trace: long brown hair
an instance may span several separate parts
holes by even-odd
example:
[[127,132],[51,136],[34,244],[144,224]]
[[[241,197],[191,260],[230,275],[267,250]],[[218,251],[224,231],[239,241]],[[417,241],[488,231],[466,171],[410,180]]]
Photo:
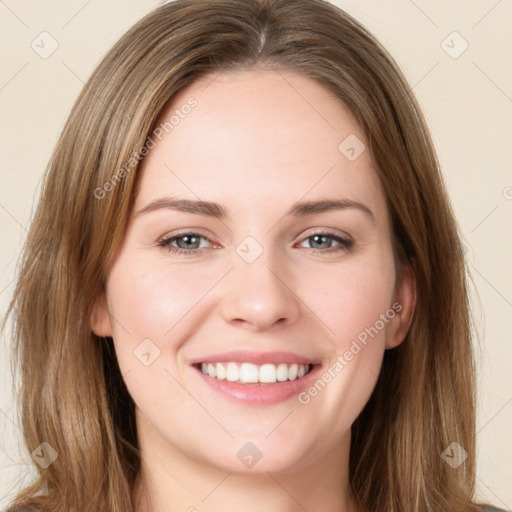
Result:
[[[368,140],[374,166],[383,185],[393,225],[393,240],[398,266],[410,265],[416,276],[417,299],[414,318],[404,343],[385,353],[381,374],[370,400],[353,425],[350,458],[350,487],[363,511],[416,512],[477,511],[473,501],[475,478],[475,377],[464,257],[458,232],[429,133],[415,98],[393,59],[361,25],[340,9],[321,0],[178,0],[159,7],[136,24],[111,49],[89,79],[74,106],[49,163],[39,203],[25,245],[17,284],[9,312],[13,317],[14,363],[22,382],[19,394],[24,440],[30,453],[46,441],[59,456],[47,469],[38,465],[38,480],[19,494],[12,507],[31,504],[45,511],[99,511],[128,512],[135,509],[130,496],[140,465],[133,403],[124,384],[111,343],[94,335],[90,326],[92,304],[103,292],[109,268],[124,236],[132,204],[141,153],[163,108],[177,92],[201,77],[227,69],[248,68],[260,64],[309,76],[334,93],[353,113]],[[467,460],[454,470],[440,457],[453,441],[467,452]]]

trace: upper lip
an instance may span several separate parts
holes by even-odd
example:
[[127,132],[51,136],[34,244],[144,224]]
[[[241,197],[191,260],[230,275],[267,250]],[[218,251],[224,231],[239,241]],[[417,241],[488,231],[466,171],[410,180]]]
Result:
[[319,361],[290,352],[279,351],[263,352],[258,352],[246,350],[238,350],[219,353],[193,359],[191,362],[192,365],[203,363],[231,362],[248,363],[259,365],[266,363],[278,364],[283,363],[309,364],[313,365],[319,363]]

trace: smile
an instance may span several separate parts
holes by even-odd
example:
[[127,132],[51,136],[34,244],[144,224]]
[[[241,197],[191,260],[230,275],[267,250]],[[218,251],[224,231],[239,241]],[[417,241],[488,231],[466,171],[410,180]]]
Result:
[[279,382],[293,381],[302,378],[312,370],[312,364],[282,363],[279,364],[267,363],[259,365],[251,363],[223,362],[215,363],[201,363],[200,368],[203,374],[216,379],[247,384],[272,384]]
[[313,382],[321,372],[322,364],[318,358],[286,351],[276,351],[258,352],[243,349],[200,356],[188,362],[200,380],[211,392],[228,400],[249,406],[267,406],[293,399]]

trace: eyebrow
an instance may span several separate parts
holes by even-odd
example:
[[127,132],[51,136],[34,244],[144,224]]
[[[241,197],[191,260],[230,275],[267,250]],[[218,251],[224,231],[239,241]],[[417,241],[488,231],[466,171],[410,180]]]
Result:
[[[227,211],[224,206],[214,202],[195,200],[181,199],[177,199],[165,197],[154,200],[138,211],[136,212],[136,216],[162,209],[169,209],[181,212],[188,213],[221,219],[228,218]],[[321,200],[296,202],[285,215],[288,216],[303,217],[335,210],[358,209],[370,217],[373,222],[375,222],[375,217],[372,211],[365,205],[358,201],[347,199],[340,199],[336,200],[326,199],[319,199]]]

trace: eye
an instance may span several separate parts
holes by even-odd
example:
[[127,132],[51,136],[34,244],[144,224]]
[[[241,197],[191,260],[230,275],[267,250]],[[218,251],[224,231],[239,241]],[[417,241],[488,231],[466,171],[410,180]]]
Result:
[[[322,252],[326,252],[330,253],[333,252],[346,251],[352,248],[354,244],[353,240],[347,237],[343,237],[337,234],[327,231],[309,233],[301,244],[301,248],[303,243],[308,242],[313,250]],[[333,246],[333,240],[337,245]]]
[[[201,254],[203,249],[211,242],[207,237],[196,232],[189,231],[166,236],[159,240],[158,246],[166,249],[167,251],[177,255],[184,255],[193,256]],[[312,232],[300,243],[301,248],[306,241],[311,245],[311,249],[315,252],[328,253],[346,251],[350,250],[354,244],[353,240],[328,231]],[[207,244],[202,244],[203,240]]]
[[195,255],[200,254],[205,246],[201,246],[201,241],[204,240],[210,243],[210,241],[207,237],[195,232],[183,232],[162,238],[158,243],[159,247],[165,248],[170,252],[179,255]]

